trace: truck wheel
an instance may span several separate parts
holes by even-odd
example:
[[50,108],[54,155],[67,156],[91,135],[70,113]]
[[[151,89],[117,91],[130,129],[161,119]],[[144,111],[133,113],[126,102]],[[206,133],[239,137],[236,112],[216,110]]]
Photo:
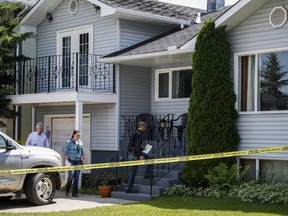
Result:
[[50,175],[46,173],[39,173],[37,174],[29,175],[27,181],[26,180],[25,191],[26,197],[29,202],[35,205],[41,205],[50,204],[52,201],[55,195],[55,183],[54,178]]

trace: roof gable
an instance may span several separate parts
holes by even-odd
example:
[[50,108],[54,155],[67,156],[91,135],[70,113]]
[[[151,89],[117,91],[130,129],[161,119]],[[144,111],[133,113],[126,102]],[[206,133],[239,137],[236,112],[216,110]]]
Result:
[[[127,15],[127,18],[133,19],[137,18],[145,20],[149,22],[156,20],[163,22],[169,23],[190,24],[191,21],[195,19],[198,11],[203,11],[203,10],[172,4],[161,2],[154,0],[144,0],[140,1],[134,0],[86,0],[93,4],[101,7],[101,16],[106,16],[115,15],[116,17],[125,18]],[[28,14],[22,20],[20,25],[33,26],[38,26],[46,17],[46,13],[52,13],[64,0],[39,0],[34,6]]]

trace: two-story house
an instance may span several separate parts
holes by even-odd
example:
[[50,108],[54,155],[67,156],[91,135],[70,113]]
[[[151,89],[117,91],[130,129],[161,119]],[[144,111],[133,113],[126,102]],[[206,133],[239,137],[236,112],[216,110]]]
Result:
[[[286,71],[287,33],[287,2],[279,0],[241,0],[230,8],[226,8],[210,13],[201,10],[149,0],[142,1],[74,0],[40,0],[22,21],[20,28],[35,32],[36,59],[18,65],[17,72],[19,81],[17,87],[19,94],[11,97],[15,106],[33,106],[32,118],[34,122],[42,121],[51,133],[50,141],[53,148],[61,152],[65,142],[70,136],[73,128],[81,129],[86,151],[92,155],[88,158],[92,163],[107,161],[120,150],[125,148],[129,134],[135,127],[135,122],[143,119],[156,126],[148,136],[152,142],[169,141],[174,134],[180,135],[175,146],[186,141],[179,126],[186,120],[172,121],[187,112],[193,73],[191,66],[197,34],[206,19],[211,18],[215,20],[216,26],[226,26],[229,41],[231,45],[231,76],[234,80],[235,92],[238,98],[235,106],[239,112],[238,127],[241,140],[239,150],[287,145],[288,136]],[[238,159],[240,163],[252,165],[251,178],[269,175],[272,171],[287,175],[287,152],[245,156]],[[278,70],[267,70],[273,63]],[[273,75],[278,79],[268,78]]]
[[[22,107],[32,107],[31,124],[27,125],[31,130],[30,125],[42,121],[50,134],[50,142],[53,149],[62,152],[65,143],[71,136],[73,129],[80,129],[89,161],[92,163],[109,160],[125,143],[121,144],[122,136],[120,130],[121,123],[124,114],[135,115],[142,113],[151,113],[150,105],[151,101],[150,93],[151,85],[151,68],[142,64],[130,67],[107,63],[102,63],[98,61],[101,57],[153,38],[170,34],[191,25],[201,10],[150,0],[141,1],[71,0],[39,0],[22,21],[19,30],[33,32],[35,37],[36,57],[17,65],[16,73],[17,79],[17,94],[11,97],[13,104]],[[180,110],[174,114],[185,112],[188,99],[185,99],[184,105],[181,105]],[[22,134],[20,139],[25,140],[27,135]],[[161,111],[165,114],[166,110]]]

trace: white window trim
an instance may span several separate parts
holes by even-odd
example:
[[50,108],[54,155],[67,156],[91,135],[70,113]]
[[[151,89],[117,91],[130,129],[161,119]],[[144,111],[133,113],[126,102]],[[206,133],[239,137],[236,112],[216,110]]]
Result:
[[[89,26],[84,26],[80,27],[67,29],[59,31],[56,32],[57,38],[57,55],[61,55],[62,53],[62,38],[67,36],[71,36],[71,44],[75,44],[75,42],[78,43],[77,38],[78,40],[79,35],[85,33],[89,33],[89,54],[93,54],[94,40],[93,29],[93,25],[87,25]],[[79,52],[79,47],[75,47],[72,51],[71,49],[71,53]]]
[[[179,70],[179,71],[183,70],[187,70],[192,69],[192,66],[187,66],[183,67],[177,67],[173,68],[159,69],[155,70],[155,100],[156,102],[171,101],[186,101],[190,99],[188,98],[177,98],[173,99],[172,96],[172,71],[176,71]],[[166,98],[160,98],[158,97],[159,93],[159,74],[161,74],[162,73],[169,73],[169,88],[168,97]]]
[[[89,35],[89,55],[92,54],[93,54],[94,44],[93,25],[87,25],[89,26],[84,26],[73,28],[63,30],[59,31],[56,32],[57,38],[57,48],[56,53],[57,51],[57,56],[62,55],[62,38],[65,37],[71,37],[71,54],[80,52],[79,47],[79,40],[80,34],[83,34],[88,33]],[[76,86],[76,79],[70,81],[75,83],[72,84],[75,86]],[[57,81],[57,85],[62,82],[61,78],[58,78],[61,80]],[[89,85],[91,83],[89,79],[88,82]],[[91,64],[89,61],[89,65]],[[89,74],[88,77],[89,78],[90,78]],[[90,71],[87,72],[90,73]],[[56,87],[59,88],[59,87],[60,86]],[[75,55],[74,58],[76,57]]]
[[[259,55],[264,54],[276,52],[288,52],[288,47],[284,47],[282,48],[271,49],[243,52],[235,53],[234,56],[234,87],[235,85],[234,91],[236,95],[237,99],[235,104],[236,110],[237,110],[239,114],[263,114],[288,113],[288,110],[270,111],[259,111],[259,95],[258,91],[259,85],[258,79],[259,73],[258,67],[259,61]],[[255,87],[254,92],[255,95],[254,100],[254,111],[240,111],[241,102],[239,99],[241,98],[240,87],[240,83],[241,81],[240,76],[241,76],[240,69],[240,65],[239,63],[240,57],[246,56],[250,56],[248,55],[254,55],[255,57],[255,76],[254,83]]]

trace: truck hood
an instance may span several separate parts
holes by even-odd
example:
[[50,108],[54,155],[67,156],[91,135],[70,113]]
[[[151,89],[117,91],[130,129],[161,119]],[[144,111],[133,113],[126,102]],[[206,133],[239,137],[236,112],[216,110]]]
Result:
[[35,153],[39,154],[43,154],[48,155],[46,154],[54,155],[58,155],[60,154],[55,151],[55,150],[48,148],[44,147],[32,146],[23,146],[24,149],[29,151],[30,153],[35,154]]

